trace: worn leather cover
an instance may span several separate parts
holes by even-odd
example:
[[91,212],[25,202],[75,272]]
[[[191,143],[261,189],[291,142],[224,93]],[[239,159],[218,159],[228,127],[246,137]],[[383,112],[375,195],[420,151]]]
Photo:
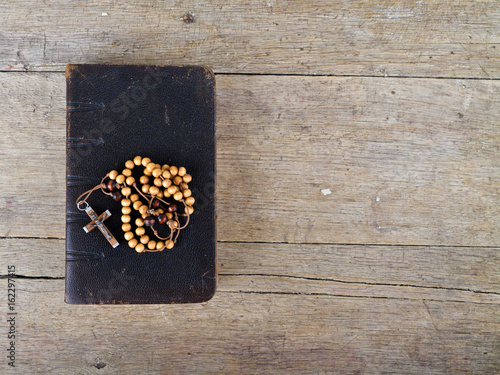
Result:
[[[215,86],[214,75],[208,68],[196,66],[121,66],[99,65],[68,65],[66,70],[67,86],[67,159],[66,302],[77,304],[127,304],[204,302],[212,297],[216,287],[215,152],[214,124],[215,118],[214,90]],[[128,247],[121,229],[121,205],[97,190],[89,197],[88,202],[99,215],[108,208],[112,215],[104,223],[120,244],[114,249],[97,229],[87,233],[82,228],[91,221],[84,211],[77,210],[75,202],[79,195],[99,183],[101,178],[114,169],[123,171],[125,162],[137,155],[151,158],[155,163],[184,166],[193,177],[190,188],[196,200],[194,213],[187,228],[181,231],[178,241],[173,249],[155,253],[139,253]]]

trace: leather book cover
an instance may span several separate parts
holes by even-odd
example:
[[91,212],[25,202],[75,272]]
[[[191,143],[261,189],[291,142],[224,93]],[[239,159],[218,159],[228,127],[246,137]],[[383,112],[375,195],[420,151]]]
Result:
[[[215,191],[215,81],[213,73],[208,68],[197,66],[122,66],[81,64],[66,66],[67,92],[67,170],[66,279],[65,302],[75,304],[131,304],[203,302],[209,300],[215,292],[217,278],[216,255]],[[129,247],[122,228],[122,208],[120,202],[96,189],[87,201],[98,216],[108,210],[109,214],[103,223],[119,244],[114,248],[99,229],[88,231],[83,229],[92,221],[87,212],[77,209],[76,200],[81,194],[99,184],[104,176],[112,170],[122,171],[127,160],[132,160],[137,156],[148,157],[155,163],[185,167],[192,178],[189,187],[195,200],[189,225],[181,231],[174,248],[156,252],[140,253]]]

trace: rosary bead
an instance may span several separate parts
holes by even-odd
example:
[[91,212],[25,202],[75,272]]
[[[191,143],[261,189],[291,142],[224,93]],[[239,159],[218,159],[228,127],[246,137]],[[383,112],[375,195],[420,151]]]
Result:
[[164,181],[163,179],[162,185],[164,188],[168,188],[172,185],[172,181],[169,179],[165,179]]
[[155,196],[158,198],[163,198],[164,196],[164,194],[162,190],[159,190],[158,194]]
[[149,241],[149,236],[147,235],[143,235],[142,237],[141,235],[140,242],[143,244],[147,244]]
[[151,159],[146,157],[147,158],[143,158],[141,162],[142,166],[146,167],[151,161]]
[[165,164],[162,166],[162,170],[167,170],[171,167],[169,165]]
[[164,182],[159,178],[155,178],[153,183],[154,183],[155,186],[160,187],[162,186],[162,182]]
[[136,227],[135,233],[139,236],[141,236],[145,234],[145,228],[143,227],[138,227],[137,229]]
[[156,249],[156,241],[154,240],[150,240],[147,245],[148,249],[152,250]]
[[152,171],[152,175],[155,177],[157,177],[161,176],[163,171],[162,172],[161,168],[156,168]]
[[127,177],[128,177],[132,175],[132,171],[131,170],[127,168],[128,169],[124,169],[122,172],[123,175]]
[[142,206],[142,202],[138,200],[133,203],[133,208],[136,210],[140,210],[138,209]]
[[115,190],[114,192],[113,190],[112,196],[115,201],[119,201],[123,198],[121,192],[117,190]]
[[164,190],[164,197],[166,198],[168,198],[172,195],[167,191],[169,190]]
[[140,205],[139,211],[141,215],[147,214],[146,213],[149,208],[147,205],[142,205],[141,207]]
[[132,169],[136,166],[135,165],[134,161],[130,160],[127,160],[125,163],[126,168],[131,169]]
[[159,190],[160,189],[156,186],[152,186],[149,188],[149,192],[151,195],[155,195],[158,194]]
[[121,174],[117,176],[116,179],[115,179],[118,184],[120,184],[124,183],[125,179],[125,176]]
[[163,241],[158,241],[156,244],[156,249],[159,250],[163,248],[165,246]]
[[144,224],[147,226],[152,226],[154,225],[156,220],[155,219],[153,216],[147,216],[144,221]]
[[177,208],[178,210],[177,204],[173,203],[168,206],[167,210],[169,213],[173,213],[177,211]]
[[139,180],[142,185],[147,184],[149,181],[149,177],[142,175],[144,176],[141,176]]
[[137,247],[136,245],[135,249],[138,253],[142,253],[145,249],[145,248],[144,244],[140,243],[141,244],[137,244]]
[[167,179],[171,178],[171,175],[169,170],[164,170],[162,173],[163,178]]
[[136,156],[133,160],[134,164],[138,166],[141,165],[142,159],[142,157],[140,156]]
[[179,186],[181,190],[185,190],[189,188],[187,183],[183,182],[180,184],[179,185]]
[[131,219],[132,218],[128,215],[122,215],[121,219],[123,223],[129,223]]
[[181,177],[185,175],[186,173],[186,169],[184,167],[180,167],[178,170],[178,176],[182,176]]
[[169,220],[168,222],[167,220],[167,225],[172,229],[176,229],[178,226],[178,222],[174,220]]
[[131,195],[130,195],[129,199],[134,203],[139,200],[139,198],[138,194],[133,194]]
[[126,223],[122,225],[122,230],[123,232],[127,232],[131,230],[131,224],[127,223]]
[[167,221],[167,215],[163,214],[161,214],[160,216],[159,214],[158,221],[161,224],[165,224]]
[[170,195],[175,194],[177,191],[178,187],[174,185],[171,185],[167,190]]
[[168,220],[174,219],[173,218],[173,213],[171,213],[167,212],[166,215]]
[[153,199],[152,203],[152,207],[155,209],[159,208],[161,204],[160,200],[156,199]]
[[111,180],[115,180],[118,175],[118,172],[115,170],[113,170],[109,172],[109,177]]
[[173,176],[177,175],[178,171],[178,168],[174,166],[171,166],[169,170],[170,170],[171,175]]
[[141,191],[142,189],[142,192],[146,194],[149,193],[150,187],[150,185],[146,184],[144,186],[143,184]]
[[190,189],[184,189],[182,193],[185,198],[186,198],[190,197],[192,193]]
[[174,197],[175,200],[180,201],[183,197],[183,193],[179,191],[180,192],[176,192],[173,197]]
[[166,248],[168,249],[172,249],[174,246],[174,242],[171,240],[169,240],[166,244]]
[[126,184],[130,186],[134,184],[135,180],[135,178],[131,176],[129,176],[128,178],[127,176],[125,183],[126,181]]
[[158,214],[163,214],[165,212],[162,208],[158,208],[160,209],[157,209]]
[[187,183],[191,182],[192,178],[192,176],[188,174],[187,174],[183,176],[183,180],[186,184]]
[[127,206],[123,207],[122,208],[122,214],[124,214],[129,215],[131,212],[131,208]]
[[194,204],[195,200],[192,196],[187,198],[186,197],[185,203],[190,206],[192,206]]
[[131,190],[130,187],[123,187],[121,191],[122,195],[127,196],[129,196],[131,194]]
[[136,245],[137,247],[138,241],[136,238],[134,238],[128,241],[128,243],[129,247],[134,248],[135,248]]
[[124,206],[130,206],[131,204],[131,203],[130,199],[124,198],[126,199],[122,199],[121,202],[121,204]]
[[192,214],[194,212],[194,208],[190,206],[186,206],[185,209],[186,214]]
[[108,190],[112,191],[116,189],[117,183],[115,181],[111,180],[109,180],[106,184],[106,186]]
[[173,179],[174,184],[177,185],[178,185],[183,182],[183,181],[182,177],[178,176],[175,176]]
[[148,165],[147,163],[146,170],[152,173],[155,168],[156,168],[156,164],[151,162]]
[[132,239],[133,237],[134,239],[134,233],[130,231],[129,231],[125,233],[124,236],[125,240],[128,241]]
[[144,224],[144,220],[141,218],[137,218],[135,221],[135,225],[139,227],[142,227]]
[[149,177],[150,176],[152,175],[152,172],[149,172],[146,168],[143,172],[144,175]]

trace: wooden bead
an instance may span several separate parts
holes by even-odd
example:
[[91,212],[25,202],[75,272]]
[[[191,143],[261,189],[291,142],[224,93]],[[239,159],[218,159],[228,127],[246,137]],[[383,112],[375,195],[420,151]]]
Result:
[[153,199],[151,206],[155,209],[158,209],[159,208],[161,204],[160,200],[156,199]]
[[141,218],[137,218],[135,221],[135,225],[139,227],[142,227],[144,224],[144,220]]
[[126,199],[122,199],[121,202],[122,206],[130,206],[131,204],[131,203],[130,199],[124,198]]
[[126,206],[121,208],[123,209],[121,210],[122,214],[124,214],[129,215],[131,212],[131,207]]
[[186,189],[185,191],[184,189],[182,193],[185,198],[186,198],[190,197],[192,193],[190,189]]
[[132,186],[134,184],[135,180],[135,178],[131,176],[129,176],[128,178],[127,176],[125,183],[130,186]]
[[169,165],[165,164],[162,166],[162,170],[167,170],[171,167]]
[[135,165],[134,161],[130,160],[128,160],[125,162],[125,166],[126,168],[131,170],[132,169],[136,166]]
[[172,249],[174,246],[174,242],[171,240],[169,240],[166,244],[166,248],[168,249]]
[[183,180],[186,184],[187,183],[191,182],[192,178],[192,176],[188,174],[187,174],[183,176]]
[[112,196],[112,198],[116,201],[120,201],[123,197],[120,191],[116,190],[117,191],[113,191]]
[[159,188],[156,186],[152,186],[149,188],[149,192],[151,195],[155,195],[159,193]]
[[123,232],[127,232],[131,230],[131,224],[127,223],[126,223],[122,225],[122,230]]
[[178,226],[178,222],[174,220],[168,220],[166,224],[172,229],[176,229]]
[[167,189],[168,193],[172,195],[176,193],[178,189],[178,187],[174,185],[172,185]]
[[140,177],[140,180],[139,180],[142,185],[147,184],[149,182],[149,178],[148,176],[144,176],[144,175]]
[[121,191],[122,195],[126,196],[126,197],[130,195],[131,194],[131,190],[130,187],[124,187]]
[[137,229],[136,227],[135,233],[139,236],[141,236],[145,234],[145,228],[143,227],[138,227]]
[[174,197],[175,200],[180,201],[183,197],[183,193],[179,191],[180,192],[176,192],[173,197]]
[[162,177],[166,179],[172,178],[171,177],[171,175],[169,170],[164,170],[162,173]]
[[149,241],[149,236],[147,235],[143,235],[142,237],[141,235],[140,242],[143,244],[147,244]]
[[157,244],[155,240],[150,240],[147,245],[148,249],[152,250],[155,249],[156,249],[156,244]]
[[180,184],[179,185],[179,186],[181,190],[185,190],[189,188],[187,183],[183,182]]
[[172,176],[173,176],[177,175],[178,171],[178,168],[174,166],[171,166],[169,170]]
[[139,200],[139,195],[137,194],[133,194],[131,195],[130,195],[129,199],[134,203]]
[[181,177],[185,175],[186,173],[186,169],[184,167],[180,167],[178,170],[178,176],[182,176]]
[[146,157],[147,158],[143,158],[141,162],[142,166],[146,167],[151,161],[151,159]]
[[162,249],[165,245],[163,241],[158,241],[156,244],[156,249],[158,250]]
[[162,198],[164,197],[164,194],[162,190],[161,189],[158,193],[157,195],[156,193],[156,197],[161,199]]
[[132,171],[131,170],[127,168],[128,169],[124,169],[122,172],[122,176],[123,175],[127,177],[131,176],[132,175]]
[[132,238],[132,239],[128,241],[128,244],[130,248],[135,248],[137,246],[138,242],[139,241],[135,238]]
[[122,215],[121,220],[124,223],[129,223],[131,219],[132,218],[128,215]]
[[173,179],[173,183],[176,185],[178,185],[183,182],[183,181],[182,177],[178,176],[175,176]]
[[163,214],[162,214],[158,216],[158,222],[161,224],[165,224],[167,221],[167,215]]
[[162,186],[165,188],[167,188],[171,186],[172,185],[172,181],[169,179],[165,179],[164,181],[163,179]]
[[163,214],[165,211],[161,208],[160,207],[157,211],[159,214]]
[[146,184],[144,185],[143,185],[141,189],[143,193],[148,194],[150,189],[150,185]]
[[150,176],[153,174],[145,169],[143,172],[144,175],[146,176]]
[[164,197],[166,198],[168,198],[172,195],[167,191],[169,190],[164,190]]
[[109,180],[106,184],[106,188],[111,191],[115,190],[117,186],[117,183],[115,181],[111,180]]
[[192,214],[194,212],[194,208],[190,206],[186,206],[185,209],[185,213],[188,214]]
[[145,248],[144,244],[140,243],[136,245],[135,249],[138,253],[142,253],[145,249]]
[[109,177],[111,180],[115,180],[118,175],[118,172],[115,170],[113,170],[109,172]]
[[155,168],[152,172],[152,174],[155,178],[161,176],[163,171],[162,172],[161,168]]
[[146,166],[146,169],[147,171],[152,173],[155,168],[156,168],[156,164],[151,162]]
[[139,208],[143,205],[141,201],[138,200],[133,203],[133,207],[135,210],[139,210]]
[[154,217],[152,216],[147,216],[144,221],[144,224],[147,226],[152,226],[154,225],[156,221]]
[[115,178],[117,179],[115,179],[118,184],[123,184],[125,181],[126,177],[122,174],[119,175]]
[[133,237],[134,239],[134,233],[130,231],[129,231],[125,233],[124,236],[125,240],[128,241],[132,239]]
[[171,213],[166,213],[167,219],[169,220],[173,219],[173,214]]
[[142,205],[141,207],[140,205],[139,211],[141,215],[147,214],[146,213],[149,208],[147,205]]
[[193,205],[195,201],[194,197],[191,196],[191,197],[186,198],[185,203],[190,206],[192,206]]
[[138,166],[141,165],[142,159],[142,157],[140,156],[136,156],[133,160],[134,164]]
[[162,182],[164,182],[159,178],[155,178],[153,183],[154,183],[155,186],[160,187],[162,186]]

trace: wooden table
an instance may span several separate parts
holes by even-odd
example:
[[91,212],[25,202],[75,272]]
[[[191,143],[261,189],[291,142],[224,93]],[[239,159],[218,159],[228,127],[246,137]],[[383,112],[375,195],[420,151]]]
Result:
[[[499,373],[500,363],[500,119],[500,1],[382,0],[320,1],[182,1],[168,2],[62,1],[4,1],[0,6],[0,130],[0,227],[1,275],[7,275],[7,265],[16,265],[16,368],[7,366],[7,280],[2,281],[0,300],[2,358],[0,362],[1,374],[153,374],[248,374]],[[72,306],[64,303],[65,169],[65,67],[67,63],[153,64],[203,64],[214,68],[217,82],[218,244],[219,287],[215,297],[208,303],[189,305]]]

